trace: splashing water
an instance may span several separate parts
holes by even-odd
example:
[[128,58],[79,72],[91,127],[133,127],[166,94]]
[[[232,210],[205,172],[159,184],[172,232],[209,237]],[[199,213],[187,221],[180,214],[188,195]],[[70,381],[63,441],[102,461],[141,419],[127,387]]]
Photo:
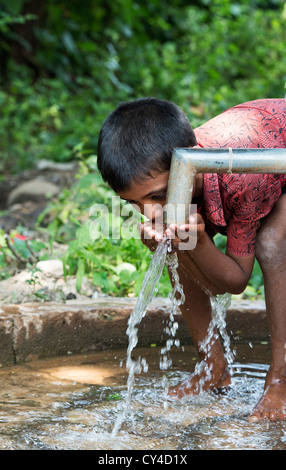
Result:
[[[205,381],[210,380],[212,371],[211,366],[208,365],[207,360],[211,352],[211,348],[215,341],[221,336],[224,345],[225,353],[225,357],[228,364],[229,365],[233,364],[234,360],[234,355],[231,349],[229,337],[226,330],[226,313],[231,301],[231,295],[227,293],[223,295],[211,296],[210,299],[212,310],[212,319],[209,325],[207,335],[203,341],[199,345],[200,349],[205,355],[205,359],[196,364],[195,371],[194,373],[202,376],[199,385],[201,391],[203,388]],[[202,374],[203,370],[205,374]]]
[[217,327],[222,338],[225,350],[225,356],[228,364],[230,365],[233,363],[234,359],[233,351],[231,350],[230,339],[227,333],[226,328],[226,313],[231,303],[231,294],[227,293],[223,295],[219,295],[215,297],[211,297],[212,313],[213,317],[212,321],[216,327]]
[[[160,370],[166,370],[172,365],[172,361],[167,355],[174,343],[177,348],[180,344],[179,340],[175,338],[178,327],[178,324],[175,320],[175,316],[177,313],[180,305],[184,303],[185,297],[182,287],[180,283],[178,273],[177,274],[178,260],[177,255],[178,254],[174,253],[167,256],[166,260],[169,271],[172,277],[173,284],[173,288],[171,293],[169,297],[171,301],[171,310],[167,327],[165,328],[165,332],[171,337],[166,342],[165,347],[161,349]],[[177,292],[180,296],[178,300],[176,296]]]
[[[178,328],[178,323],[174,320],[179,307],[185,300],[183,289],[179,281],[179,277],[177,271],[178,264],[177,253],[171,253],[171,242],[167,239],[163,239],[158,245],[154,253],[149,267],[144,278],[142,286],[134,309],[129,319],[128,323],[127,334],[129,338],[129,342],[127,350],[126,367],[128,372],[127,389],[127,394],[123,411],[118,417],[112,432],[112,437],[116,436],[130,408],[132,392],[135,374],[141,372],[142,366],[145,372],[147,365],[145,360],[140,358],[136,362],[132,358],[132,352],[136,346],[138,341],[138,326],[145,315],[148,306],[154,298],[156,291],[155,287],[161,276],[164,266],[167,265],[173,281],[173,287],[170,297],[172,306],[168,325],[165,330],[170,336],[166,343],[165,347],[161,349],[161,353],[160,370],[166,370],[171,366],[172,362],[167,355],[173,345],[179,346],[179,340],[174,339]],[[200,345],[200,349],[205,352],[207,358],[213,343],[220,335],[223,341],[225,349],[225,356],[229,365],[233,363],[233,354],[231,350],[229,337],[226,331],[226,311],[230,304],[231,296],[228,294],[210,297],[212,309],[212,317],[205,340]],[[203,381],[207,380],[211,371],[203,360],[196,365],[195,372],[200,373],[203,369],[205,373]],[[199,385],[203,386],[203,382]]]

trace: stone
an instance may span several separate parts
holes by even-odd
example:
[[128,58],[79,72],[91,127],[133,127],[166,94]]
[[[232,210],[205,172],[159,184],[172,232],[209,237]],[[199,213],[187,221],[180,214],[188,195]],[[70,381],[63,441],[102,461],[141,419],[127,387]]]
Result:
[[88,299],[94,294],[95,286],[85,277],[83,278],[81,292],[77,292],[76,285],[76,276],[70,276],[64,277],[62,260],[54,260],[40,261],[35,266],[40,270],[24,270],[7,279],[0,281],[0,304],[23,304],[29,302],[55,301],[63,304],[68,296],[79,300]]
[[29,181],[28,181],[21,184],[10,192],[8,196],[7,203],[9,207],[17,203],[22,203],[25,201],[32,201],[37,202],[46,201],[51,198],[55,196],[59,193],[59,187],[53,183],[40,179],[34,179]]
[[36,224],[39,216],[43,212],[47,205],[47,201],[43,202],[24,201],[26,202],[13,204],[8,211],[0,216],[0,228],[4,230],[5,233],[9,233],[11,230],[15,229],[19,226],[25,227],[28,231],[34,230]]
[[42,159],[36,162],[36,167],[39,171],[43,171],[50,170],[64,172],[73,172],[77,169],[78,165],[78,161],[66,162],[55,162],[51,160]]
[[61,260],[57,259],[53,259],[49,260],[45,260],[37,262],[36,267],[37,268],[48,277],[53,277],[58,279],[59,278],[63,276],[64,274],[63,264]]

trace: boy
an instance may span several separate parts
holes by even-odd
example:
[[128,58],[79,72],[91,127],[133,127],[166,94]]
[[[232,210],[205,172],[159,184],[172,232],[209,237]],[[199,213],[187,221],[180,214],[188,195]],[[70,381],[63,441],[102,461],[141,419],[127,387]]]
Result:
[[[178,227],[167,227],[167,234],[171,237],[173,250],[177,251],[179,265],[178,273],[186,298],[181,310],[201,360],[205,361],[207,369],[195,374],[169,391],[171,396],[181,397],[187,394],[197,394],[201,390],[221,390],[230,385],[230,376],[219,339],[214,339],[207,358],[199,346],[206,336],[211,317],[210,296],[227,292],[235,294],[242,293],[248,283],[256,256],[263,272],[265,287],[266,305],[269,318],[272,343],[272,358],[262,397],[250,416],[251,421],[266,419],[273,421],[286,419],[286,219],[286,195],[282,193],[286,185],[286,175],[196,174],[194,184],[193,201],[199,208],[198,214],[190,216],[189,223],[181,228],[197,235],[197,243],[194,249],[187,251],[178,250],[179,237]],[[202,147],[286,148],[286,102],[282,99],[256,100],[233,107],[193,131],[185,114],[173,103],[153,98],[145,98],[121,105],[107,117],[100,132],[98,147],[98,166],[103,178],[120,197],[139,207],[149,220],[142,228],[142,241],[153,251],[160,236],[155,230],[154,223],[162,214],[166,199],[170,164],[173,148]],[[219,231],[227,236],[227,245],[225,254],[217,249],[212,241],[212,236]],[[212,371],[207,377],[206,370]],[[204,380],[203,388],[199,385]]]

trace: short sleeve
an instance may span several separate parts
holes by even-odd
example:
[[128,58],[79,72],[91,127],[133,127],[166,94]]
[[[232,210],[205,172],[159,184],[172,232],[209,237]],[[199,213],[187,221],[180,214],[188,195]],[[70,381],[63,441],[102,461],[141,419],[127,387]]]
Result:
[[238,256],[248,256],[255,253],[255,249],[256,237],[262,218],[269,214],[281,194],[281,186],[280,179],[275,175],[248,175],[245,174],[241,175],[235,175],[231,184],[224,181],[223,186],[225,194],[225,209],[228,220],[227,227],[227,250]]
[[260,221],[255,221],[243,222],[239,220],[232,219],[228,227],[227,234],[227,250],[237,256],[245,257],[255,253],[256,233],[260,226]]

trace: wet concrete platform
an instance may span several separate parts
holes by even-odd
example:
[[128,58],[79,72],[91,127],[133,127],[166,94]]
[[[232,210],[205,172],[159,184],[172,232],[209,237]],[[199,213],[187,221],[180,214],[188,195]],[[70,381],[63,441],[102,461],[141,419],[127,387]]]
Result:
[[[136,299],[103,297],[98,299],[81,302],[70,300],[63,304],[49,302],[0,305],[0,364],[4,366],[42,358],[73,354],[122,348],[126,348],[128,341],[126,333],[128,319],[136,303]],[[269,341],[269,336],[266,310],[264,301],[240,301],[233,301],[227,312],[227,330],[232,343],[241,342],[254,342]],[[144,347],[153,344],[159,345],[164,344],[168,336],[165,332],[171,310],[171,304],[169,300],[164,298],[156,298],[148,307],[146,314],[138,328],[138,346]],[[191,339],[181,314],[177,313],[175,320],[180,325],[175,337],[180,340],[180,344],[191,344]]]

